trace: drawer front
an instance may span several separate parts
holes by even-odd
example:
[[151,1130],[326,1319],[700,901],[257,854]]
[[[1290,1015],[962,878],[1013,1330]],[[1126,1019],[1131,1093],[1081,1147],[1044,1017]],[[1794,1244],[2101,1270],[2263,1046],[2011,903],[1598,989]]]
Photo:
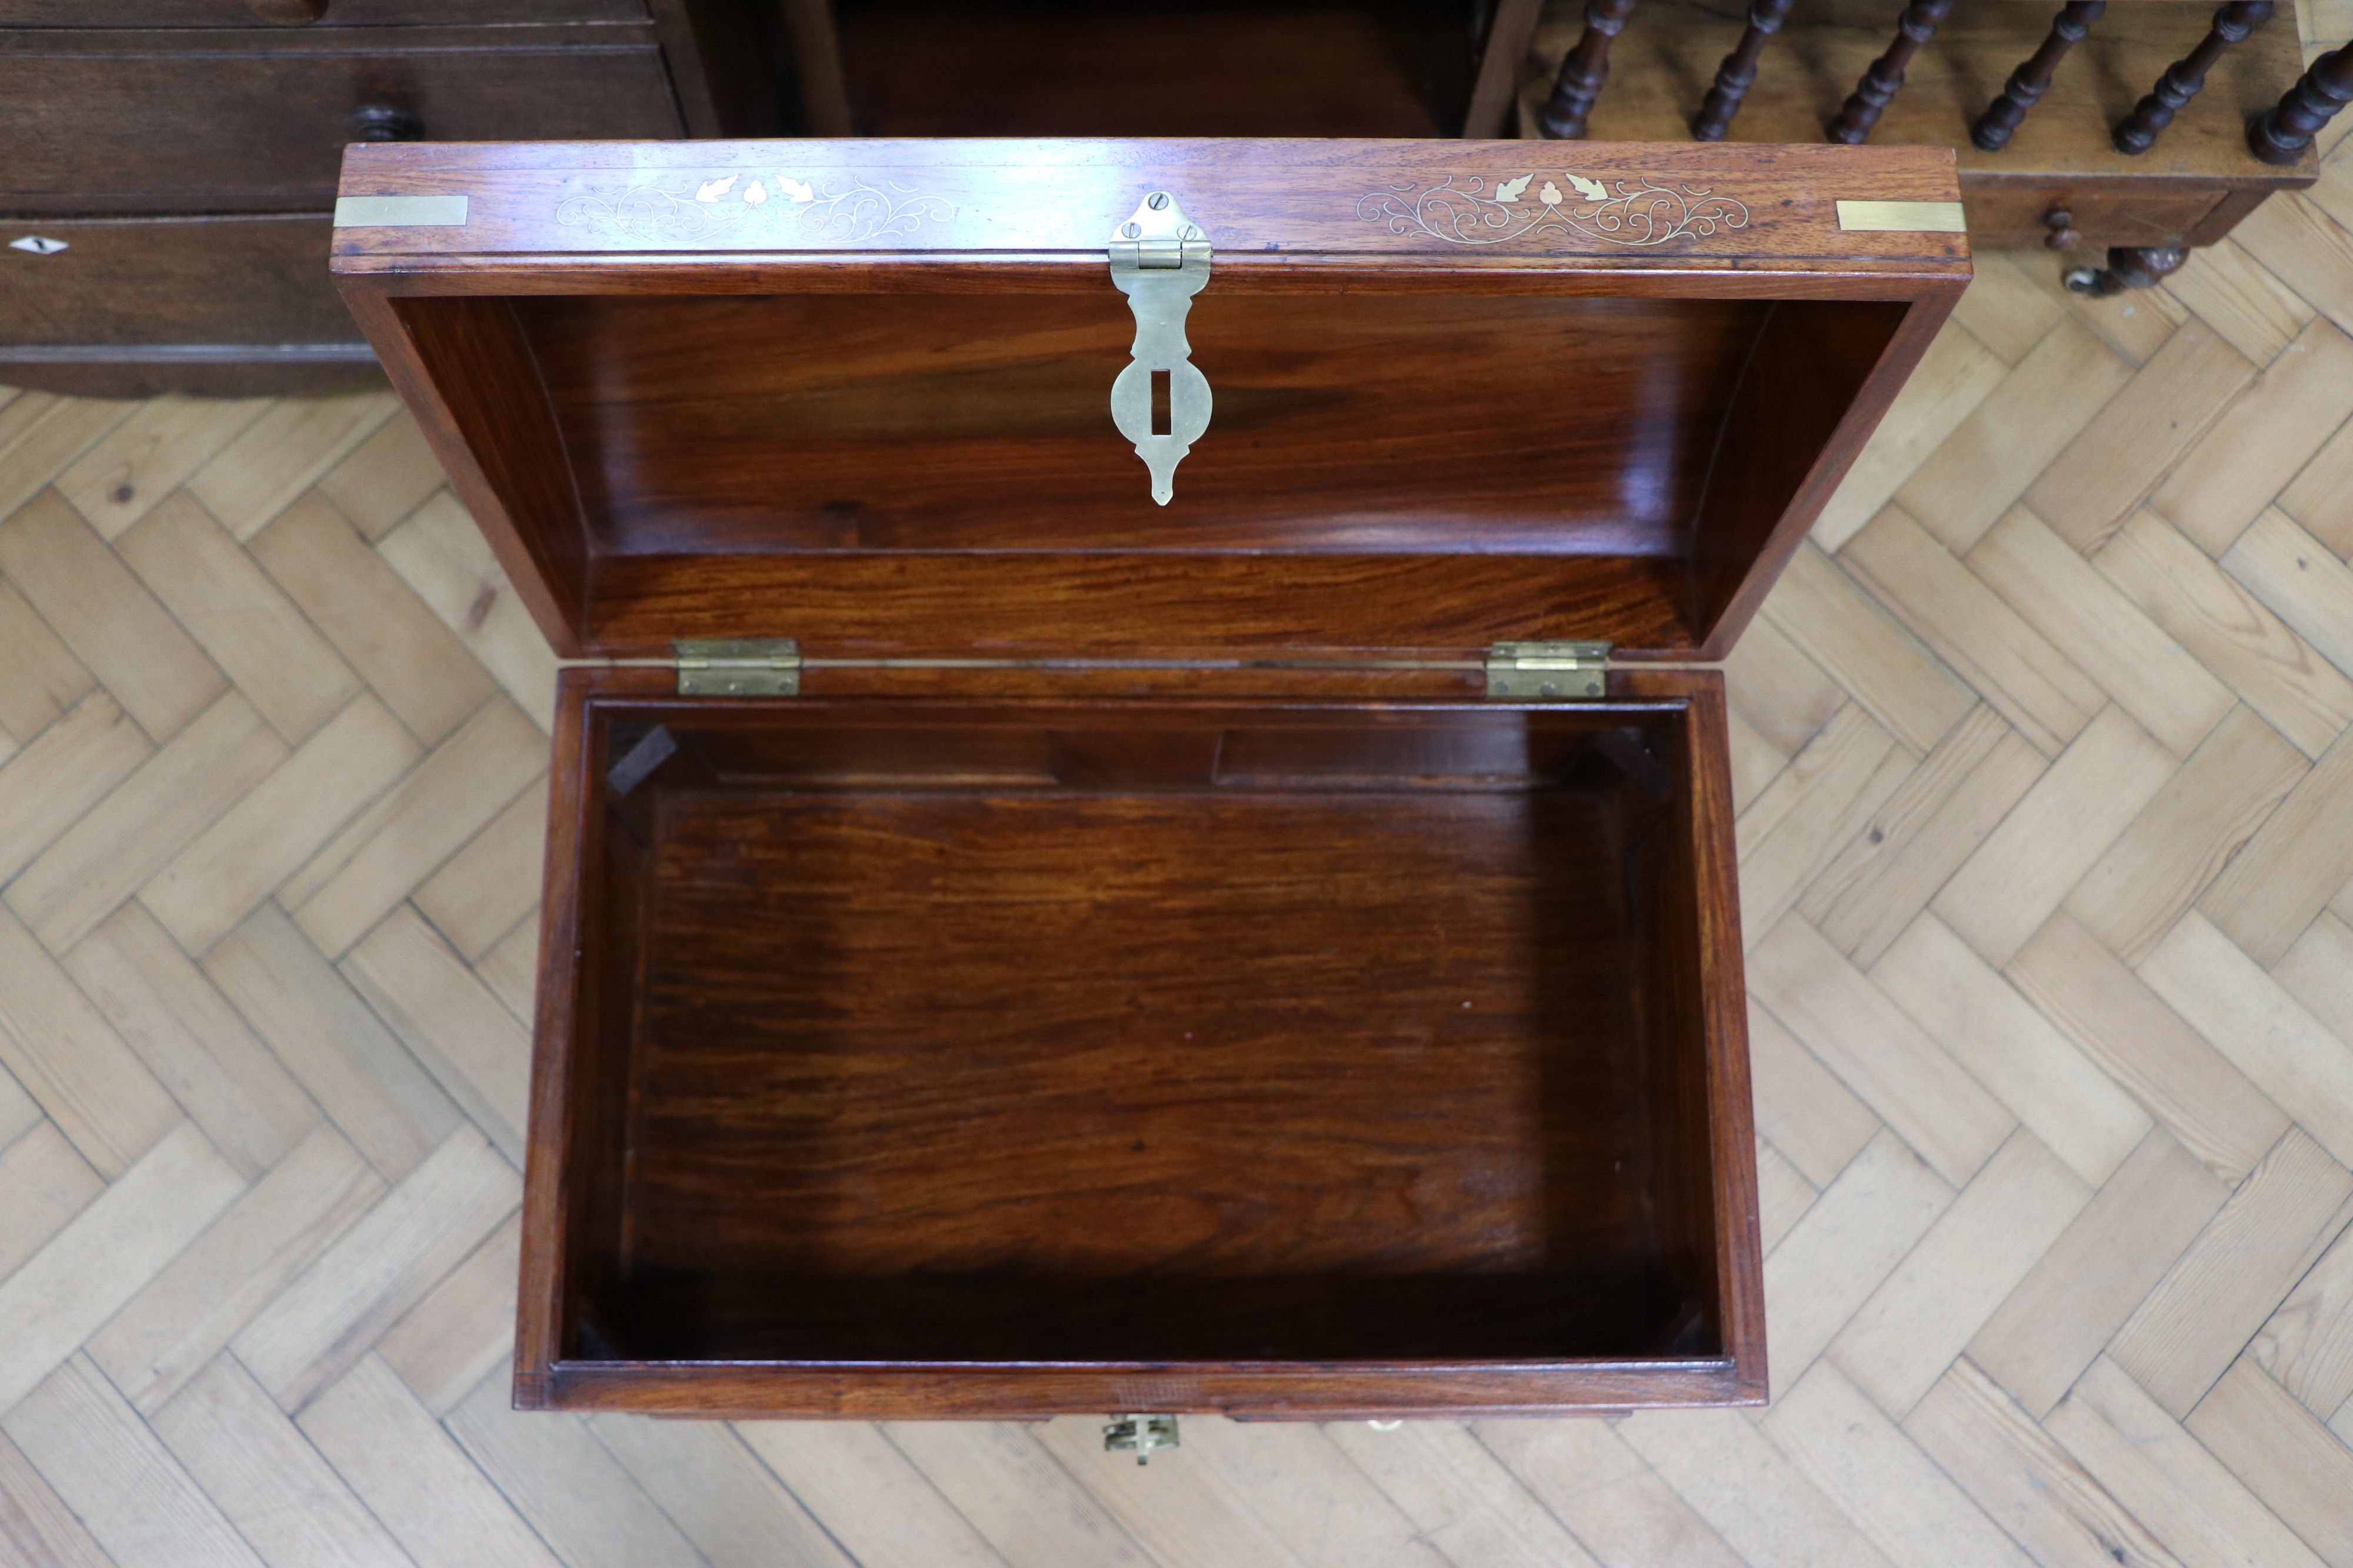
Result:
[[30,49],[0,37],[0,210],[16,213],[168,213],[329,209],[353,111],[371,108],[405,114],[429,141],[565,140],[607,136],[664,141],[682,134],[660,54],[649,27],[417,29],[380,46],[310,31],[284,35],[290,47],[260,49],[245,35],[192,32],[82,36],[98,42]]
[[306,216],[94,222],[0,219],[0,244],[33,234],[65,242],[68,248],[47,255],[0,248],[0,342],[16,346],[356,342],[361,336],[333,288],[327,267],[332,226],[324,214]]
[[396,25],[541,23],[576,21],[643,21],[648,16],[643,0],[11,0],[6,14],[7,26],[28,27],[235,27],[301,25],[336,26]]
[[2229,193],[2222,187],[2154,185],[2147,190],[2089,189],[2058,181],[2046,185],[1972,185],[1966,171],[1963,177],[1964,203],[1971,245],[1985,247],[2042,247],[2053,231],[2047,219],[2054,213],[2065,212],[2076,240],[2072,249],[2086,252],[2111,246],[2166,247],[2186,244],[2192,230]]

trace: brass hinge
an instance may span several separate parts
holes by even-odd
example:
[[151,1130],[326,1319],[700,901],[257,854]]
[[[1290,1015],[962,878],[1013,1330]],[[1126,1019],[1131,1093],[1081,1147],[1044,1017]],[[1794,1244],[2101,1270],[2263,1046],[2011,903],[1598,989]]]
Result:
[[719,640],[681,640],[673,643],[678,670],[678,689],[681,695],[745,697],[790,696],[798,693],[802,661],[797,642],[792,639],[726,639]]
[[1134,1451],[1139,1465],[1145,1464],[1153,1452],[1179,1447],[1178,1418],[1174,1415],[1132,1415],[1113,1416],[1103,1429],[1105,1451]]
[[1486,662],[1486,696],[1516,700],[1577,700],[1599,699],[1606,695],[1608,658],[1612,645],[1605,641],[1572,641],[1565,642],[1507,642],[1492,645]]

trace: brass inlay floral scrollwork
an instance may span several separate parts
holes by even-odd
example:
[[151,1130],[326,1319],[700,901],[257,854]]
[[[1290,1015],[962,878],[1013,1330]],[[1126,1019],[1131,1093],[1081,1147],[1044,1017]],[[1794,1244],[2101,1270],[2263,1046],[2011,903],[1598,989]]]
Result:
[[1455,245],[1489,246],[1547,235],[1572,236],[1628,247],[1654,246],[1747,226],[1751,216],[1744,204],[1707,189],[1661,184],[1645,176],[1608,182],[1574,174],[1530,173],[1504,179],[1489,191],[1483,176],[1449,174],[1432,185],[1409,180],[1363,195],[1356,205],[1359,218],[1386,223],[1392,234],[1420,234]]
[[835,182],[838,189],[772,171],[739,172],[707,179],[689,174],[678,183],[653,182],[619,188],[592,188],[573,193],[557,207],[557,223],[663,243],[723,237],[772,238],[799,245],[855,245],[910,237],[923,222],[951,219],[958,209],[947,202],[889,180],[875,184],[851,174]]

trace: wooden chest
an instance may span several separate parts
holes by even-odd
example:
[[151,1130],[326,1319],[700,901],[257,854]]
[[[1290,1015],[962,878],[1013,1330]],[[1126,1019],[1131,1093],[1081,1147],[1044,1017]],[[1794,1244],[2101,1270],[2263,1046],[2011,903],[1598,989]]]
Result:
[[1008,1416],[1130,1410],[1314,1417],[1761,1402],[1765,1341],[1722,679],[1715,670],[1968,281],[1952,155],[1942,151],[1440,142],[874,142],[353,147],[346,158],[334,264],[346,299],[554,647],[574,659],[560,686],[525,1211],[517,1403],[720,1415]]

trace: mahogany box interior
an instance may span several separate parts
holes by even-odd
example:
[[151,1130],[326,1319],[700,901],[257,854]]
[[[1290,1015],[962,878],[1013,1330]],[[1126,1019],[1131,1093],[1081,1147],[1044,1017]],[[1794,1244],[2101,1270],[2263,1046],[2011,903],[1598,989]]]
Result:
[[[614,660],[565,670],[559,693],[517,1364],[518,1403],[720,1415],[1027,1415],[1135,1408],[1306,1416],[1757,1402],[1765,1389],[1762,1298],[1721,677],[1692,664],[1727,648],[1968,279],[1959,235],[1824,237],[1821,193],[1951,200],[1951,156],[1929,151],[1706,150],[1766,233],[1695,258],[1559,248],[1504,267],[1312,205],[1395,185],[1431,144],[965,143],[959,154],[903,143],[702,144],[678,190],[790,160],[891,157],[965,195],[934,231],[861,249],[712,239],[596,241],[523,216],[669,149],[354,148],[347,193],[470,192],[474,232],[346,230],[337,263],[348,299],[558,652]],[[956,224],[1050,146],[1103,239],[1147,189],[1176,189],[1219,247],[1187,331],[1217,405],[1162,508],[1105,407],[1135,325],[1099,249]],[[1605,698],[1570,704],[1482,698],[1481,655],[1492,641],[1568,637],[1619,644]],[[683,697],[662,658],[674,637],[797,637],[807,661],[797,697]],[[1581,157],[1660,167],[1694,188],[1687,149],[1584,148]],[[1292,225],[1282,256],[1250,226]]]

